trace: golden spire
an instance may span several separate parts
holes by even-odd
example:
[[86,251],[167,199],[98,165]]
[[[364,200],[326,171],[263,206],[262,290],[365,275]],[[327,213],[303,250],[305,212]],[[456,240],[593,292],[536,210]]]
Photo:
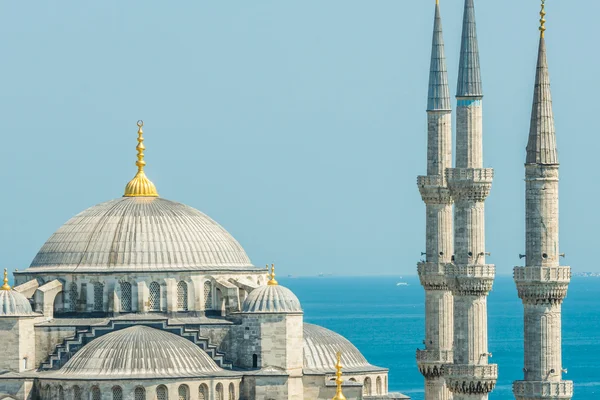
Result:
[[3,286],[0,287],[0,290],[11,290],[11,288],[8,283],[8,272],[6,268],[4,270],[4,282]]
[[335,381],[337,385],[336,394],[332,400],[346,400],[346,398],[343,393],[342,390],[342,382],[343,384],[342,375],[341,353],[341,352],[337,351],[336,375],[336,379]]
[[540,22],[540,28],[539,26],[540,34],[541,38],[544,38],[545,34],[545,29],[546,31],[545,24],[546,20],[545,19],[546,12],[545,11],[545,1],[547,0],[541,0],[541,6],[540,17],[541,15]]
[[138,171],[134,178],[127,184],[124,196],[127,197],[159,197],[155,186],[146,176],[144,172],[144,167],[146,164],[144,160],[144,153],[145,147],[143,143],[144,142],[142,126],[143,128],[143,121],[137,121],[138,131],[138,144],[136,148],[138,161],[136,163]]
[[[276,279],[275,278],[275,269],[274,264],[271,264],[271,269],[270,280],[268,281],[268,285],[278,285],[278,283]],[[268,266],[267,264],[267,268],[268,270]]]

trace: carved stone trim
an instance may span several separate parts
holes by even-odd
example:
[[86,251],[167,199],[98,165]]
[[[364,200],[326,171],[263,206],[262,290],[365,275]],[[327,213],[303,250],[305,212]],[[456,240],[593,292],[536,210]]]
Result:
[[423,201],[427,204],[434,204],[449,205],[453,203],[453,200],[451,196],[450,191],[446,186],[441,176],[419,176],[417,179],[417,184]]
[[557,382],[541,381],[515,381],[513,384],[513,392],[517,400],[542,399],[549,399],[556,400],[563,399],[567,400],[572,398],[574,390],[573,389],[573,381],[561,381]]
[[570,267],[515,267],[513,276],[517,286],[518,294],[524,304],[550,305],[561,304],[566,297],[571,275]]
[[487,394],[494,390],[498,376],[498,369],[496,364],[490,364],[488,365],[444,365],[443,371],[447,386],[452,393],[473,395],[474,394]]
[[421,262],[417,264],[418,273],[420,280],[422,286],[427,290],[435,290],[448,291],[449,289],[446,278],[445,273],[445,264],[443,263]]
[[461,168],[446,169],[446,178],[451,194],[455,201],[466,200],[482,202],[487,198],[491,189],[494,173],[493,169]]

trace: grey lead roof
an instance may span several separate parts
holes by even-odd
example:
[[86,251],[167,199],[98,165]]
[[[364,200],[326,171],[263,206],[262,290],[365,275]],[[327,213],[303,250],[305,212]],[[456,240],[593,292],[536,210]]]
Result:
[[528,143],[526,161],[527,164],[558,164],[554,119],[553,115],[549,73],[547,62],[545,40],[542,36],[540,40],[536,73],[534,94]]
[[35,315],[32,311],[32,309],[28,299],[22,294],[12,289],[8,290],[0,290],[0,317],[5,317],[24,316]]
[[431,62],[430,67],[429,86],[427,111],[445,110],[451,110],[447,70],[444,49],[444,44],[439,4],[435,5],[435,14],[434,29],[432,43]]
[[459,65],[459,74],[457,92],[457,97],[483,97],[482,88],[480,67],[475,15],[474,0],[465,0],[461,46],[460,60]]
[[294,293],[289,289],[280,285],[265,285],[257,288],[251,291],[247,298],[244,300],[242,310],[249,313],[301,313],[302,310],[300,302]]
[[241,245],[221,226],[203,213],[189,206],[161,198],[143,197],[124,197],[96,205],[78,214],[63,225],[47,240],[25,272],[135,272],[209,270],[255,270]]

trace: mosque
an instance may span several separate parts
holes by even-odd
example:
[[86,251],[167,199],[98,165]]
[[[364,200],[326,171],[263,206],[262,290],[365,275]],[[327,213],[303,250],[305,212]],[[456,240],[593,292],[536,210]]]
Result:
[[[271,270],[254,266],[240,244],[218,223],[194,208],[159,197],[156,186],[145,176],[143,122],[138,121],[137,173],[119,198],[93,206],[71,218],[46,241],[27,269],[14,272],[14,287],[9,286],[6,269],[0,293],[0,342],[4,346],[0,364],[0,399],[83,400],[312,400],[409,399],[402,394],[388,392],[388,369],[370,364],[355,346],[339,334],[313,324],[304,323],[302,305],[293,292],[277,283],[273,264]],[[473,0],[465,0],[456,115],[456,166],[452,168],[452,117],[439,4],[436,0],[427,115],[428,126],[427,175],[418,177],[418,187],[426,206],[427,256],[417,267],[425,293],[426,337],[416,355],[418,368],[425,378],[425,400],[486,400],[497,382],[498,365],[490,364],[487,337],[487,295],[492,287],[496,267],[486,263],[484,202],[491,189],[493,169],[483,168],[482,137],[482,88]],[[513,383],[515,399],[571,399],[574,382],[562,380],[560,309],[570,280],[570,268],[559,265],[558,226],[558,164],[545,41],[545,12],[542,4],[537,72],[526,162],[526,243],[525,266],[515,267],[514,277],[525,312],[523,379]]]

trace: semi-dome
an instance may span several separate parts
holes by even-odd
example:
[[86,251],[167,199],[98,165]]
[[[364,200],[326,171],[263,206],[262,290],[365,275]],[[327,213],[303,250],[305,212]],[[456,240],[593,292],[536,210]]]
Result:
[[303,343],[304,363],[304,367],[305,373],[332,373],[336,371],[336,365],[337,361],[336,354],[339,350],[343,355],[344,372],[349,372],[354,373],[365,372],[386,371],[386,369],[371,365],[362,354],[351,342],[341,335],[323,327],[316,325],[304,323],[303,327],[304,345]]
[[206,270],[257,271],[241,246],[223,227],[201,212],[183,204],[157,197],[135,196],[120,198],[91,207],[72,218],[61,227],[46,241],[26,272],[134,272]]
[[300,301],[291,290],[278,284],[274,285],[268,285],[259,287],[253,290],[244,301],[242,308],[243,312],[252,313],[293,313],[302,312]]
[[109,333],[94,340],[81,349],[58,371],[57,376],[67,377],[90,376],[96,379],[109,378],[127,379],[140,378],[169,378],[207,376],[223,376],[231,373],[222,369],[212,360],[208,354],[190,341],[184,338],[168,332],[140,325],[127,328]]
[[4,290],[3,288],[0,292],[0,317],[26,316],[30,315],[34,315],[29,300],[22,294],[12,289]]

